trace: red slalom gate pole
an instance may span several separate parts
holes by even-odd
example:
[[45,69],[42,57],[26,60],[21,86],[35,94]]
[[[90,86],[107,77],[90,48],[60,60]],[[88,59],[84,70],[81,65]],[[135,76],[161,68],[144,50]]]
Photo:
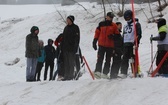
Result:
[[159,70],[162,65],[168,56],[168,51],[164,56],[159,64],[156,69],[152,72],[151,77],[154,77]]
[[134,0],[131,0],[132,7],[133,17],[134,33],[135,47],[135,65],[134,69],[135,67],[134,72],[134,77],[136,77],[136,73],[140,71],[139,58],[138,47],[137,34],[136,26],[135,21],[135,15],[134,4]]
[[83,59],[86,64],[87,67],[91,76],[93,80],[95,79],[93,74],[86,60],[84,56],[82,56]]

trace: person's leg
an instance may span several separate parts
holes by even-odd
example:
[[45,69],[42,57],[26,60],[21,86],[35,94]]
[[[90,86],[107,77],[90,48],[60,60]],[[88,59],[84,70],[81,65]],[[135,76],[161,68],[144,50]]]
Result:
[[31,76],[31,80],[34,81],[35,81],[36,68],[37,64],[37,58],[33,58],[32,62],[33,60],[32,65]]
[[27,62],[26,73],[26,81],[30,81],[31,77],[31,73],[32,63],[32,58],[27,58],[26,64]]
[[104,59],[105,49],[104,47],[99,46],[97,58],[97,60],[95,72],[100,72],[101,74],[102,68],[102,64]]
[[70,66],[69,71],[69,78],[70,80],[74,78],[74,74],[75,60],[75,54],[72,52],[70,52],[69,55],[69,60],[68,58],[69,62],[69,68]]
[[[156,65],[158,66],[162,59],[166,53],[168,51],[161,50],[160,52],[159,50],[156,58]],[[164,71],[165,68],[166,70],[166,61],[167,63],[166,59],[163,64],[160,68],[158,72],[160,74],[164,74],[165,69]]]
[[38,80],[39,71],[40,67],[40,62],[37,62],[36,70],[35,79]]
[[107,75],[109,72],[110,67],[111,59],[113,53],[113,49],[111,48],[105,48],[106,53],[106,57],[104,66],[103,70],[103,74]]
[[47,78],[47,76],[49,64],[48,62],[45,62],[45,67],[44,76],[44,80],[48,79]]
[[43,65],[43,63],[41,62],[39,62],[39,68],[37,77],[37,81],[40,81],[41,72]]
[[123,74],[127,75],[129,64],[129,60],[131,57],[132,55],[133,57],[133,46],[125,46],[124,49],[124,53],[121,65],[121,74]]
[[69,68],[70,70],[69,61],[69,56],[68,52],[63,52],[63,59],[64,63],[63,61],[64,65],[63,63],[65,72],[64,75],[64,79],[68,79],[69,77]]
[[54,62],[51,62],[50,65],[50,76],[49,80],[52,80],[53,78],[53,72],[54,66]]
[[121,64],[121,55],[116,53],[113,55],[113,62],[111,68],[110,78],[115,78],[119,75],[118,74]]

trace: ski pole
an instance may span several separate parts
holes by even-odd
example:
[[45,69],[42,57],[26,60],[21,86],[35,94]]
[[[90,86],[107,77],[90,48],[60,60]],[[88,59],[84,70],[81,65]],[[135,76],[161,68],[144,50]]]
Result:
[[75,80],[77,80],[81,72],[81,70],[85,65],[85,63],[82,64],[80,69],[75,77]]
[[[152,65],[153,60],[153,41],[151,39],[151,64],[152,68],[151,66],[151,70],[153,73],[153,63]],[[151,38],[153,38],[153,35],[151,35]]]
[[93,80],[95,79],[93,73],[92,73],[90,68],[84,56],[82,56],[83,59],[88,69],[91,76]]
[[[151,63],[151,65],[148,71],[148,74],[151,73],[151,70],[153,70],[153,64],[155,60],[157,55],[157,51]],[[152,71],[152,72],[154,72]]]

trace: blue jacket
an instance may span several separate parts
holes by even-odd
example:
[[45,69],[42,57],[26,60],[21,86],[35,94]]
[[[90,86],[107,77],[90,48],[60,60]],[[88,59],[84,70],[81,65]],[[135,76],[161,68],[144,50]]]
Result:
[[38,57],[38,62],[42,62],[43,63],[45,61],[46,55],[44,48],[43,47],[40,51],[41,55],[42,56]]

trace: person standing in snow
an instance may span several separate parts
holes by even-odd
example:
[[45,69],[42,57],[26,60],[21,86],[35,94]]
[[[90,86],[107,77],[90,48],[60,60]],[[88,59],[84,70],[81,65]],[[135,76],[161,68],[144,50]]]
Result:
[[[111,12],[108,12],[106,18],[106,20],[99,23],[98,27],[96,29],[93,41],[93,46],[94,50],[97,50],[97,43],[98,41],[98,46],[99,46],[98,50],[96,67],[94,72],[94,76],[99,79],[100,78],[108,78],[107,74],[109,73],[111,59],[114,48],[114,39],[112,38],[119,36],[120,33],[119,32],[117,26],[113,21],[112,23],[114,16],[115,15]],[[106,55],[104,67],[103,69],[103,73],[101,75],[102,70],[102,66],[104,58],[105,54]]]
[[[122,62],[121,58],[123,51],[123,38],[120,33],[119,37],[114,38],[114,47],[113,60],[112,64],[111,69],[110,79],[117,78],[119,70],[121,65],[121,60]],[[122,23],[120,22],[116,22],[118,29],[121,34],[122,30],[121,32],[122,29]]]
[[[124,26],[123,31],[123,38],[124,42],[123,55],[121,67],[121,75],[119,75],[123,78],[126,78],[127,76],[128,69],[129,65],[129,59],[133,58],[134,59],[133,49],[134,51],[133,47],[135,43],[134,33],[135,31],[134,31],[135,29],[133,23],[133,12],[130,10],[128,10],[124,12],[124,18],[126,22],[127,20],[127,24]],[[138,19],[134,20],[136,21],[136,30],[137,34],[136,32],[138,43],[139,44],[141,37],[142,32],[141,30],[141,26],[139,22],[138,23]]]
[[67,20],[67,25],[64,29],[63,34],[62,47],[61,45],[63,53],[64,72],[65,70],[64,79],[62,80],[72,80],[74,77],[74,73],[75,59],[75,55],[78,49],[80,40],[80,32],[79,28],[75,23],[74,25],[74,20],[75,20],[74,16],[70,15],[69,17],[68,15],[66,22]]
[[38,81],[42,81],[40,80],[41,72],[45,59],[46,56],[44,48],[44,42],[41,40],[39,40],[40,54],[39,58],[38,56],[38,61],[36,69],[36,80]]
[[26,36],[26,52],[25,56],[27,59],[26,75],[26,81],[28,82],[35,81],[35,75],[36,71],[37,59],[39,56],[39,47],[38,40],[39,28],[37,26],[33,26],[30,31],[31,33]]
[[44,48],[46,54],[45,63],[44,79],[45,80],[47,80],[47,74],[49,66],[50,68],[50,75],[49,80],[53,80],[53,72],[54,66],[55,52],[56,54],[55,48],[51,45],[53,45],[53,40],[52,39],[48,39],[48,46],[47,44]]
[[57,81],[62,81],[60,80],[64,79],[64,71],[63,58],[63,54],[61,49],[62,47],[61,48],[62,44],[61,43],[63,38],[63,34],[61,33],[56,39],[54,43],[57,48],[56,49],[57,66],[57,70],[55,71],[53,80],[55,80],[57,73],[58,75]]
[[[158,34],[159,35],[155,37],[151,37],[150,40],[153,41],[158,41],[158,46],[157,44],[158,49],[157,54],[156,63],[157,67],[166,53],[167,53],[168,49],[168,25],[166,25],[166,20],[163,18],[161,18],[157,20]],[[168,74],[168,58],[167,58],[162,65],[158,72],[159,76],[161,74]]]

